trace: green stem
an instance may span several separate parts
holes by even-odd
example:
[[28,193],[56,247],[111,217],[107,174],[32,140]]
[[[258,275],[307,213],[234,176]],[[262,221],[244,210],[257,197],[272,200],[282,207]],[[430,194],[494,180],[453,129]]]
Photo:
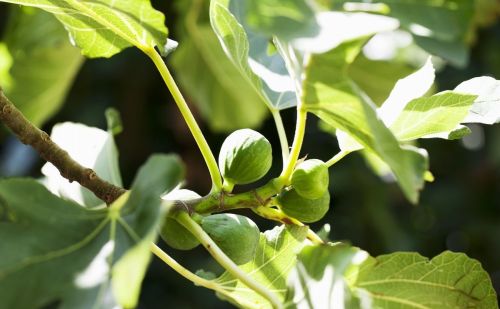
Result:
[[280,301],[274,293],[273,293],[266,287],[257,282],[246,273],[241,270],[217,245],[203,229],[193,220],[190,217],[187,213],[183,212],[177,215],[176,219],[194,235],[207,250],[217,262],[233,276],[241,281],[250,288],[269,301],[274,308],[281,308],[283,307]]
[[328,167],[330,167],[335,164],[351,152],[352,151],[341,151],[338,153],[333,157],[325,163]]
[[184,267],[155,244],[151,242],[150,248],[151,252],[159,258],[166,264],[182,276],[187,279],[193,282],[195,285],[204,287],[218,292],[222,294],[228,294],[228,291],[222,286],[213,281],[208,280],[200,277],[193,273],[189,270]]
[[216,160],[202,132],[188,106],[180,91],[161,56],[153,49],[143,51],[152,59],[173,97],[200,150],[210,173],[213,187],[212,188],[212,192],[216,192],[222,190],[222,180]]
[[276,127],[278,134],[279,137],[282,154],[283,166],[284,167],[288,159],[289,155],[289,147],[287,138],[282,119],[279,110],[271,110],[272,115],[275,122]]
[[290,180],[292,174],[297,161],[299,157],[302,146],[305,133],[307,115],[307,111],[303,108],[301,102],[297,107],[297,118],[295,134],[293,143],[292,147],[288,161],[281,174],[278,178],[285,184],[289,184]]
[[216,212],[220,212],[230,210],[248,208],[252,209],[257,207],[267,205],[273,196],[277,194],[281,191],[282,187],[277,179],[273,179],[265,185],[261,187],[247,192],[235,194],[231,194],[223,191],[218,193],[213,193],[202,198],[184,201],[181,203],[174,201],[174,206],[180,210],[188,208],[190,212],[195,212],[199,214],[208,214]]

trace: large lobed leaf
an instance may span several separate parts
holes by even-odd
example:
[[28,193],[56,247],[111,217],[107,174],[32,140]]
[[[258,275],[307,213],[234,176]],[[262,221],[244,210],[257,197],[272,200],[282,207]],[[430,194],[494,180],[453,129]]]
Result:
[[[0,83],[7,95],[31,122],[40,126],[54,114],[58,111],[64,101],[67,92],[83,61],[80,51],[69,43],[67,33],[59,22],[49,13],[36,9],[24,7],[16,8],[12,7],[8,21],[7,28],[2,44],[5,44],[5,49],[11,57],[11,65],[4,70],[5,78],[0,72]],[[3,60],[5,56],[0,55]]]
[[498,305],[495,292],[488,274],[483,270],[479,262],[466,256],[465,254],[446,251],[430,260],[416,253],[396,253],[380,256],[376,258],[371,257],[361,265],[358,273],[350,278],[350,285],[356,289],[362,289],[370,295],[375,308],[419,308],[423,309],[454,308],[486,308],[491,309],[498,308]]
[[[297,254],[302,248],[307,232],[307,227],[301,227],[291,226],[287,227],[283,225],[261,234],[259,243],[253,260],[239,267],[250,276],[250,277],[276,294],[280,300],[284,301],[287,291],[287,286],[286,282],[289,272],[294,266]],[[220,297],[233,303],[241,307],[250,308],[272,308],[268,301],[227,272],[218,277],[215,281],[222,286],[225,291],[224,293],[217,293]]]
[[[90,210],[72,202],[61,199],[53,195],[35,180],[23,179],[0,180],[0,275],[0,307],[26,309],[43,307],[52,304],[59,304],[58,308],[110,308],[118,305],[129,308],[136,307],[141,283],[150,259],[149,244],[154,240],[162,212],[160,196],[166,190],[171,190],[180,183],[183,172],[179,161],[176,156],[156,155],[151,157],[140,170],[132,186],[132,190],[121,197],[109,208],[97,210]],[[31,291],[26,297],[20,297],[20,291]]]
[[167,30],[164,24],[164,17],[162,13],[153,9],[149,0],[88,0],[84,1],[74,0],[0,0],[4,2],[39,8],[54,14],[58,20],[62,22],[75,44],[81,48],[83,54],[89,57],[110,57],[127,47],[134,46],[144,50],[157,47],[164,53],[167,40]]
[[288,280],[289,291],[287,297],[287,308],[311,309],[316,308],[383,309],[408,309],[473,308],[496,309],[498,305],[495,292],[488,274],[483,270],[479,262],[466,256],[465,254],[446,251],[430,260],[416,253],[399,252],[380,256],[375,258],[360,249],[337,243],[319,246],[306,246],[301,252]]

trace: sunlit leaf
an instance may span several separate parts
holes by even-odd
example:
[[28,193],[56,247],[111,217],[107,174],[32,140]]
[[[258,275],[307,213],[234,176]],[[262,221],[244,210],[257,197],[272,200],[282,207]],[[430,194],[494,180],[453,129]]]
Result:
[[369,309],[370,299],[361,295],[357,295],[351,291],[344,277],[351,273],[356,273],[359,269],[359,265],[369,256],[366,252],[354,247],[341,244],[335,245],[311,246],[306,246],[300,253],[297,258],[297,263],[291,272],[288,281],[289,290],[287,296],[286,308],[308,309],[325,308],[347,308],[351,309],[364,308]]
[[68,40],[68,35],[61,24],[50,14],[40,10],[24,7],[17,8],[13,7],[8,22],[3,44],[11,56],[11,65],[8,69],[9,78],[6,80],[1,76],[3,71],[0,67],[0,83],[7,95],[28,119],[37,126],[41,125],[57,112],[64,102],[67,93],[84,59],[77,48],[73,47]]
[[412,140],[435,134],[442,133],[449,135],[460,123],[464,119],[477,96],[461,94],[450,91],[446,91],[432,96],[415,99],[408,104],[391,126],[391,130],[399,140]]
[[[137,306],[137,296],[144,273],[149,261],[149,246],[144,246],[155,238],[156,232],[162,213],[160,196],[164,191],[173,189],[182,179],[182,169],[179,160],[175,156],[155,155],[141,168],[132,186],[132,190],[121,197],[107,209],[89,210],[69,201],[63,200],[53,195],[35,180],[23,179],[0,180],[0,206],[2,215],[0,222],[0,295],[2,308],[39,308],[58,302],[60,308],[113,308],[118,304],[124,307],[131,308]],[[19,297],[19,291],[29,291],[29,297]],[[117,281],[113,276],[127,281]]]
[[[275,109],[279,110],[295,106],[297,102],[295,91],[295,85],[287,70],[284,60],[278,53],[269,54],[269,37],[253,32],[241,24],[243,19],[240,2],[230,2],[235,12],[230,11],[229,1],[225,0],[212,0],[210,7],[210,16],[211,24],[226,54],[257,91],[261,93],[270,109]],[[240,16],[234,16],[237,12]]]
[[455,88],[456,92],[471,94],[477,96],[466,118],[463,122],[466,123],[475,123],[492,124],[500,122],[500,81],[490,77],[477,77],[462,83]]
[[496,294],[488,275],[482,268],[480,263],[462,253],[456,253],[447,251],[430,260],[416,253],[396,253],[380,256],[376,258],[371,257],[361,265],[359,272],[347,277],[351,286],[355,289],[363,289],[372,297],[373,307],[390,309],[397,308],[427,308],[431,309],[450,308],[498,308]]
[[359,52],[366,39],[360,39],[342,45],[327,53],[313,56],[307,69],[306,78],[304,86],[304,99],[305,107],[329,125],[350,135],[356,142],[372,151],[390,166],[407,198],[415,204],[418,199],[419,191],[423,185],[423,176],[428,164],[426,154],[421,150],[400,146],[397,140],[391,132],[378,117],[374,105],[369,103],[359,89],[347,75],[347,69]]
[[164,24],[164,17],[162,13],[153,9],[149,0],[122,0],[118,1],[110,0],[90,0],[86,1],[72,0],[0,0],[4,2],[40,8],[55,15],[58,20],[62,22],[74,42],[82,49],[82,53],[89,57],[109,57],[132,45],[144,50],[158,47],[162,53],[167,42],[167,30]]
[[[112,132],[108,132],[100,129],[76,123],[66,122],[54,126],[51,135],[52,140],[68,153],[73,159],[85,167],[94,169],[99,177],[117,186],[122,186],[122,182],[118,162],[118,153]],[[46,163],[42,168],[42,173],[46,176],[45,183],[51,192],[64,198],[72,200],[84,206],[93,207],[103,204],[92,192],[75,182],[70,182],[66,179],[62,177],[56,167],[50,163]]]
[[[287,291],[287,285],[286,281],[290,271],[294,266],[296,259],[296,254],[302,249],[304,240],[307,233],[307,227],[289,227],[281,226],[261,234],[260,241],[253,260],[239,267],[253,279],[269,289],[269,291],[274,292],[280,300],[284,301]],[[246,308],[271,308],[271,305],[261,296],[249,288],[239,280],[234,278],[231,274],[226,272],[215,280],[219,284],[224,288],[225,293],[218,293],[219,297]]]

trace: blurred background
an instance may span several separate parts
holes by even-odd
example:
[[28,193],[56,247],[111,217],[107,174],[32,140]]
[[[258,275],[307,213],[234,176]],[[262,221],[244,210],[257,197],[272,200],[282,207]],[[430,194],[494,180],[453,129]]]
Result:
[[[203,195],[210,190],[210,179],[202,158],[185,124],[153,64],[136,49],[128,49],[110,59],[84,60],[70,44],[64,31],[49,15],[0,4],[0,34],[4,43],[0,43],[0,81],[8,90],[27,115],[48,132],[57,122],[72,121],[106,129],[105,109],[114,106],[121,114],[125,130],[115,138],[120,154],[120,165],[125,185],[129,185],[139,166],[154,152],[176,152],[182,157],[187,167],[186,187]],[[420,145],[430,153],[430,169],[436,181],[426,184],[418,206],[409,205],[396,184],[385,182],[373,173],[360,154],[351,154],[330,169],[332,203],[328,216],[311,227],[319,230],[326,222],[331,225],[330,239],[349,242],[366,250],[373,256],[398,251],[416,251],[430,258],[445,250],[459,251],[479,260],[491,276],[496,292],[500,293],[500,125],[484,126],[470,125],[471,134],[462,140],[421,140]],[[241,84],[241,78],[226,60],[209,27],[205,1],[151,1],[155,7],[165,13],[171,38],[180,42],[180,47],[167,59],[216,156],[225,137],[234,129],[251,126],[265,135],[275,147],[273,168],[268,177],[278,176],[281,168],[279,144],[274,124],[265,107],[252,90]],[[435,91],[452,89],[461,82],[477,76],[488,75],[500,80],[500,23],[493,13],[490,19],[479,25],[467,40],[470,51],[463,55],[464,61],[457,61],[452,65],[436,59],[438,70]],[[139,308],[232,308],[222,302],[210,291],[195,286],[155,259],[144,282]],[[384,100],[397,79],[415,70],[426,56],[411,44],[411,40],[395,49],[397,62],[389,63],[382,59],[374,59],[368,47],[351,73],[366,84],[364,89],[379,103]],[[15,140],[2,128],[0,132],[0,176],[40,176],[41,161],[35,153]],[[321,130],[316,119],[312,115],[309,119],[302,155],[327,160],[339,151],[335,137]],[[201,248],[186,253],[162,247],[192,270],[201,268],[217,272],[218,268]],[[284,110],[283,120],[291,141],[296,116],[293,110]],[[257,222],[262,230],[272,227],[272,223],[260,220],[248,212],[243,212]],[[380,76],[370,76],[362,69],[378,66]],[[12,77],[26,81],[22,86],[11,83]],[[10,47],[10,58],[5,56],[5,45]],[[34,28],[32,23],[42,22],[46,26]],[[11,77],[1,74],[8,66]]]

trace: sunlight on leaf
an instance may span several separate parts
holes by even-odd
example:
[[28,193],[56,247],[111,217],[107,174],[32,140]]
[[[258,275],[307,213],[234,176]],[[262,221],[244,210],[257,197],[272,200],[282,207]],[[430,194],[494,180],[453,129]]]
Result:
[[380,256],[376,258],[371,257],[360,266],[359,273],[347,277],[349,282],[353,289],[361,289],[367,292],[371,297],[375,307],[391,309],[396,308],[425,308],[429,309],[452,308],[483,308],[493,309],[498,308],[495,291],[488,275],[482,268],[479,262],[466,256],[465,254],[446,251],[430,260],[416,253],[396,253]]
[[[183,175],[181,164],[176,156],[154,155],[146,163],[137,174],[130,192],[123,195],[107,209],[89,210],[69,201],[58,198],[33,179],[12,179],[0,181],[0,207],[10,215],[2,220],[0,227],[0,280],[0,298],[5,308],[38,308],[58,300],[62,308],[110,308],[119,304],[126,307],[136,307],[141,282],[150,259],[149,244],[154,239],[164,211],[160,197],[161,194],[176,187],[181,180]],[[21,290],[30,291],[29,297],[18,297]]]
[[[118,153],[112,133],[96,128],[76,123],[66,122],[54,126],[51,135],[52,140],[63,149],[66,150],[73,159],[85,167],[92,168],[103,179],[117,186],[122,186],[122,182],[118,164]],[[104,203],[96,197],[92,192],[75,182],[70,183],[68,180],[62,177],[56,167],[50,163],[46,163],[42,168],[42,173],[47,177],[44,181],[51,192],[64,198],[72,200],[86,207],[94,207]]]
[[[272,292],[276,293],[279,299],[284,300],[286,293],[286,282],[289,272],[294,266],[296,259],[296,255],[302,248],[307,232],[307,227],[280,226],[261,234],[260,241],[255,254],[254,259],[246,264],[240,266],[240,268],[256,281],[268,288]],[[223,287],[226,292],[224,295],[218,293],[218,296],[235,304],[249,308],[271,308],[270,304],[264,298],[235,278],[227,272],[218,277],[215,281]]]
[[58,20],[62,22],[75,44],[81,48],[83,54],[89,57],[110,57],[127,47],[135,46],[142,50],[159,48],[162,53],[167,42],[167,30],[164,24],[164,17],[162,13],[153,9],[149,0],[122,0],[118,1],[110,0],[94,1],[62,0],[0,0],[4,2],[39,8],[54,14]]

